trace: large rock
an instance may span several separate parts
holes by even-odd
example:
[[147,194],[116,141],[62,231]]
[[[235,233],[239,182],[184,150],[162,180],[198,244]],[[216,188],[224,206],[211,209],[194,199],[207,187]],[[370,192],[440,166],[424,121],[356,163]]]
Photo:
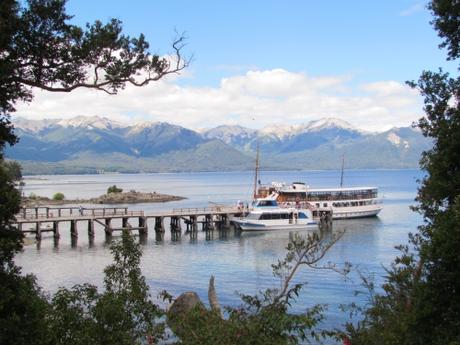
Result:
[[201,312],[206,311],[206,309],[199,297],[195,292],[184,292],[177,298],[175,300],[169,309],[167,316],[168,320],[168,324],[177,336],[181,336],[184,332],[184,321],[189,313],[193,311]]
[[196,307],[204,307],[204,306],[196,292],[184,292],[174,301],[169,310],[168,313],[171,316],[178,316],[183,315],[189,312]]

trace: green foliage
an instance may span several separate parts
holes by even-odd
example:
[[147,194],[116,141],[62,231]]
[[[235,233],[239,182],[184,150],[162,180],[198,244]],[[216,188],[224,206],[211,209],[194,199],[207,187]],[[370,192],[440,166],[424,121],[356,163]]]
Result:
[[[184,36],[172,43],[178,58],[174,65],[164,58],[148,53],[149,45],[142,34],[137,38],[131,38],[122,34],[122,25],[119,20],[111,19],[106,25],[99,21],[82,28],[69,23],[71,17],[65,12],[65,0],[27,0],[22,8],[20,1],[5,0],[0,7],[2,22],[2,31],[0,62],[1,69],[0,80],[0,112],[12,112],[17,101],[30,101],[33,97],[31,88],[39,88],[54,92],[69,92],[80,87],[98,89],[114,94],[127,85],[143,86],[168,74],[178,72],[187,66],[189,62],[182,59],[180,51],[184,43]],[[147,76],[142,79],[140,75]]]
[[8,270],[14,267],[13,258],[15,253],[16,253],[22,249],[22,233],[15,228],[11,226],[10,221],[20,210],[20,195],[4,166],[0,163],[0,270]]
[[242,304],[237,307],[225,307],[228,318],[224,319],[217,313],[198,306],[179,320],[174,320],[174,324],[180,326],[173,329],[179,338],[181,344],[281,344],[298,344],[319,339],[328,334],[314,330],[322,319],[323,306],[317,305],[299,314],[289,313],[289,308],[301,292],[303,284],[292,284],[292,280],[299,267],[306,266],[312,268],[332,269],[344,274],[348,273],[349,268],[348,263],[342,271],[333,265],[319,266],[319,262],[328,250],[340,237],[322,233],[309,235],[305,238],[299,235],[295,235],[287,246],[287,253],[284,259],[273,265],[273,273],[281,282],[281,288],[267,289],[254,296],[241,294]]
[[20,195],[14,184],[11,171],[3,160],[0,163],[0,344],[44,344],[48,343],[46,318],[47,304],[33,276],[22,276],[20,270],[13,262],[14,255],[22,249],[22,242],[23,234],[15,228],[11,226],[10,221],[19,211]]
[[[421,118],[418,123],[423,135],[433,140],[433,148],[423,153],[420,162],[421,168],[426,172],[426,176],[421,182],[417,197],[418,205],[414,208],[423,215],[425,221],[418,234],[410,236],[409,241],[412,248],[405,246],[401,247],[401,256],[397,258],[389,271],[383,294],[373,296],[369,308],[363,310],[364,319],[356,325],[348,324],[348,330],[352,337],[352,344],[460,344],[460,259],[458,252],[460,243],[460,77],[451,77],[441,70],[437,72],[423,72],[418,81],[408,83],[413,87],[418,89],[424,98],[425,117]],[[448,58],[454,60],[460,57],[460,7],[458,3],[444,0],[433,0],[428,6],[434,16],[433,24],[444,41],[440,47],[448,47]]]
[[59,192],[58,192],[54,194],[52,198],[53,200],[57,201],[61,201],[65,199],[65,195],[63,193]]
[[[154,337],[152,325],[145,325],[146,320],[153,320],[152,311],[157,311],[143,299],[145,295],[140,279],[136,277],[137,271],[124,267],[132,275],[119,277],[132,283],[132,297],[124,290],[98,295],[88,286],[70,291],[61,291],[55,296],[52,315],[47,315],[47,304],[32,277],[22,277],[13,260],[14,256],[22,247],[22,233],[11,227],[10,222],[19,210],[20,196],[12,181],[20,176],[20,169],[11,164],[8,170],[3,158],[3,150],[7,144],[14,145],[17,141],[10,118],[17,102],[30,102],[33,97],[33,87],[53,92],[69,92],[80,87],[96,89],[115,94],[127,84],[142,86],[185,68],[189,62],[183,60],[180,51],[183,47],[184,37],[179,37],[173,44],[177,59],[175,64],[148,52],[148,45],[143,35],[133,38],[123,35],[120,21],[113,19],[106,24],[97,21],[84,29],[68,23],[71,18],[65,11],[65,0],[1,0],[0,5],[0,256],[0,344],[60,344],[92,343],[111,344],[132,344],[140,341],[140,332],[151,331]],[[75,330],[75,325],[88,326]],[[46,327],[48,321],[52,324],[51,328]],[[149,333],[143,333],[144,340]],[[51,335],[44,334],[50,329]]]
[[115,185],[111,186],[107,189],[107,194],[114,193],[120,193],[124,190],[123,189],[119,188]]
[[14,181],[20,181],[22,178],[22,168],[20,164],[18,162],[14,161],[4,161],[3,164],[7,174],[8,174],[10,179]]
[[140,245],[135,243],[133,237],[128,231],[124,231],[120,242],[116,242],[111,245],[111,250],[114,257],[114,263],[105,269],[105,289],[103,293],[98,292],[96,287],[88,284],[77,285],[70,289],[61,288],[54,296],[52,302],[52,311],[50,319],[50,328],[53,332],[52,344],[144,344],[148,338],[156,344],[164,335],[164,325],[158,321],[162,314],[161,310],[151,301],[148,287],[140,270],[140,262],[141,254]]
[[459,29],[459,16],[460,10],[459,5],[456,1],[446,0],[437,0],[429,2],[428,8],[433,13],[434,17],[431,23],[437,31],[439,36],[445,40],[438,46],[441,48],[447,48],[449,60],[454,60],[460,57],[460,37],[458,29]]
[[0,270],[0,344],[5,345],[49,344],[51,344],[49,337],[47,320],[48,308],[49,306],[46,300],[36,282],[34,277],[30,275],[23,277],[17,267],[8,271]]

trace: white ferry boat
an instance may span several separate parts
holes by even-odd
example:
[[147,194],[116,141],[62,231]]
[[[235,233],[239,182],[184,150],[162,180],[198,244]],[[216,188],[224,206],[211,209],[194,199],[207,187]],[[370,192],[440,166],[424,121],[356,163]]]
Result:
[[241,230],[246,231],[284,230],[318,230],[318,222],[313,219],[312,211],[308,209],[303,209],[292,207],[279,207],[276,199],[271,196],[266,198],[259,198],[254,201],[252,210],[245,217],[235,218],[232,220],[235,226]]
[[383,208],[381,200],[378,197],[378,187],[363,187],[316,189],[310,188],[301,182],[295,182],[289,185],[282,183],[273,182],[270,186],[259,186],[258,191],[258,197],[262,197],[274,193],[278,194],[277,201],[282,206],[290,206],[304,208],[309,208],[314,210],[329,209],[333,211],[333,219],[343,219],[358,218],[376,216]]

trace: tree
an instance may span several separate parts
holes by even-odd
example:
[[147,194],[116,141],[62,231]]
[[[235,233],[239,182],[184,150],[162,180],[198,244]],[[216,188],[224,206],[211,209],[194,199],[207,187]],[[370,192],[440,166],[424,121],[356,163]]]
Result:
[[20,195],[9,175],[5,167],[0,164],[0,271],[7,272],[14,272],[13,267],[14,267],[13,258],[15,254],[22,248],[22,234],[15,228],[11,226],[10,221],[11,217],[18,213],[20,209],[19,205],[20,201]]
[[[20,101],[29,103],[33,98],[33,89],[37,88],[53,92],[70,92],[78,88],[91,88],[114,94],[127,85],[142,86],[172,73],[177,73],[188,66],[189,60],[183,58],[181,51],[185,43],[183,34],[173,42],[174,59],[163,58],[149,53],[149,45],[142,34],[136,39],[122,34],[122,23],[114,18],[106,24],[97,21],[93,24],[87,24],[85,29],[68,23],[71,18],[65,11],[65,0],[28,0],[23,8],[20,1],[13,0],[3,0],[0,5],[0,160],[3,160],[3,149],[6,144],[12,145],[17,141],[10,119],[10,114],[15,111],[15,104]],[[6,224],[14,215],[18,205],[2,215],[2,224]],[[3,226],[0,230],[0,237],[5,236]]]
[[[0,5],[0,262],[0,287],[5,294],[0,293],[0,325],[7,325],[11,331],[7,340],[0,338],[2,344],[19,343],[29,333],[29,342],[33,342],[36,329],[32,327],[22,329],[23,325],[30,325],[39,320],[34,317],[43,319],[39,314],[27,312],[36,309],[33,304],[36,299],[42,300],[38,290],[29,277],[22,277],[18,268],[14,265],[13,257],[22,247],[22,234],[11,226],[10,222],[19,211],[20,196],[13,183],[12,179],[5,167],[3,152],[5,145],[14,145],[17,141],[10,118],[18,102],[30,102],[33,98],[33,89],[40,89],[52,92],[70,92],[78,88],[89,88],[115,94],[127,85],[142,86],[172,73],[177,73],[188,66],[190,60],[184,59],[181,52],[186,41],[182,34],[172,43],[173,55],[171,59],[163,58],[149,53],[149,45],[142,34],[135,39],[122,34],[122,23],[114,18],[105,24],[98,21],[83,28],[68,23],[71,18],[65,11],[65,0],[1,0]],[[17,299],[23,303],[12,303],[11,293],[17,292],[19,296],[26,287],[30,293],[31,298]]]
[[182,35],[171,44],[176,58],[174,62],[149,53],[149,45],[142,34],[137,38],[131,38],[122,34],[122,26],[120,20],[112,19],[106,25],[97,20],[94,24],[87,24],[85,29],[67,23],[72,17],[65,13],[65,0],[28,0],[26,8],[20,8],[18,1],[4,0],[0,9],[2,20],[1,27],[2,37],[0,41],[1,54],[0,61],[2,68],[1,78],[0,109],[4,112],[13,112],[16,101],[31,101],[33,97],[31,88],[38,88],[53,92],[70,92],[78,88],[91,88],[114,94],[127,85],[144,86],[169,74],[178,72],[187,67],[189,61],[184,59],[180,53],[185,43]]
[[3,164],[8,174],[10,179],[13,181],[18,181],[22,180],[22,168],[20,164],[18,162],[9,160],[11,161],[3,161]]
[[119,188],[115,185],[108,187],[107,192],[107,194],[114,193],[120,193],[124,190],[121,188]]
[[[433,148],[423,153],[420,162],[421,168],[426,172],[418,191],[416,210],[423,215],[424,223],[417,234],[410,237],[410,246],[402,246],[402,255],[396,259],[388,275],[387,282],[383,285],[384,293],[375,297],[370,306],[364,313],[364,320],[356,327],[348,325],[353,339],[352,344],[460,344],[460,259],[458,252],[460,243],[460,77],[453,77],[439,69],[437,72],[424,71],[417,82],[410,82],[409,85],[419,90],[424,99],[425,116],[419,120],[418,125],[424,136],[433,139]],[[432,0],[428,6],[434,17],[432,23],[443,40],[440,47],[448,50],[448,59],[455,60],[460,57],[460,3],[446,0]]]
[[111,251],[115,262],[104,269],[105,277],[104,281],[105,291],[101,293],[95,286],[89,284],[77,285],[70,289],[62,288],[53,296],[49,327],[52,331],[51,344],[124,344],[128,345],[137,344],[145,344],[148,340],[156,343],[163,338],[164,326],[160,319],[163,313],[159,307],[152,302],[149,293],[149,289],[141,273],[140,266],[141,251],[140,245],[135,243],[133,236],[126,229],[122,235],[122,240],[111,244]]
[[37,283],[33,275],[22,276],[18,267],[11,267],[11,270],[0,270],[0,344],[7,345],[51,344],[49,340],[49,332],[47,316],[49,315],[49,305],[47,300]]
[[211,311],[205,309],[200,302],[192,309],[180,315],[168,314],[168,324],[179,338],[181,344],[259,344],[264,345],[297,344],[319,339],[329,334],[315,331],[316,327],[322,319],[323,306],[317,305],[307,309],[302,313],[297,314],[289,312],[289,308],[301,291],[303,283],[292,284],[293,278],[298,270],[304,266],[316,269],[327,269],[334,270],[346,275],[350,269],[347,263],[344,269],[339,269],[333,264],[319,265],[320,261],[335,242],[339,240],[342,234],[334,235],[322,232],[312,234],[305,237],[295,234],[286,247],[287,252],[285,258],[272,265],[273,273],[281,282],[281,288],[267,289],[256,295],[241,295],[243,303],[237,307],[224,307],[229,318],[223,319],[215,302],[210,297]]
[[58,192],[54,194],[52,199],[56,201],[61,201],[65,199],[65,195],[63,193],[59,192]]

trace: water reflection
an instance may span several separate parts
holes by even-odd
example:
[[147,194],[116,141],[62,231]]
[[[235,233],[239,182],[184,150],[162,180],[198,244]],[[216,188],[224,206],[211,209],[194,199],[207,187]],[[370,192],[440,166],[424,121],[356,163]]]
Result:
[[164,236],[165,236],[164,232],[157,232],[159,231],[155,232],[155,239],[156,243],[163,242],[164,240]]
[[179,231],[171,231],[171,241],[173,242],[177,242],[181,241],[181,232]]
[[139,242],[140,244],[145,246],[148,242],[148,233],[146,232],[140,232],[139,235]]

